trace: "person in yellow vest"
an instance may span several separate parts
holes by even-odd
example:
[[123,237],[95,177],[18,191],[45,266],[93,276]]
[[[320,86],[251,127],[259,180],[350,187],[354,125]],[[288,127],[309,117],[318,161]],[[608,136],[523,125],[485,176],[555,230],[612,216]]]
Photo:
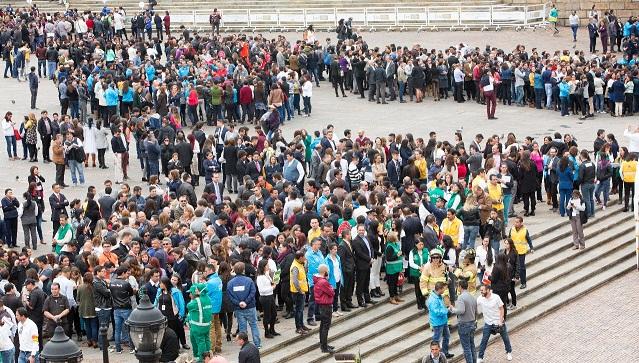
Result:
[[415,162],[414,164],[417,169],[419,172],[419,178],[420,182],[426,182],[428,178],[427,167],[427,163],[425,158],[420,150],[416,150],[415,153]]
[[[624,207],[623,211],[626,212],[629,210],[629,202],[630,204],[630,209],[634,212],[634,197],[635,189],[634,191],[635,176],[637,168],[637,157],[632,153],[628,153],[625,159],[621,162],[620,169],[620,176],[623,182],[624,194]],[[632,198],[629,197],[632,192]]]
[[523,223],[523,219],[520,215],[514,218],[514,223],[509,232],[508,237],[513,240],[518,256],[519,274],[521,283],[520,288],[525,290],[526,286],[526,271],[525,260],[526,254],[534,252],[533,244],[529,232]]
[[409,280],[414,284],[416,299],[418,310],[423,310],[426,306],[426,300],[419,287],[421,271],[424,265],[428,262],[429,250],[424,245],[424,240],[418,239],[414,248],[410,251],[408,259],[409,267]]
[[457,249],[460,242],[464,240],[464,230],[462,221],[456,216],[456,210],[452,209],[448,209],[446,217],[442,222],[440,227],[443,234],[450,236],[453,242],[453,246]]
[[490,174],[490,180],[488,184],[488,195],[492,201],[492,208],[497,211],[498,215],[504,220],[504,216],[503,211],[504,207],[503,200],[502,185],[499,178],[497,174]]
[[[441,248],[438,247],[430,251],[430,262],[423,266],[420,278],[420,287],[422,295],[427,298],[430,292],[433,291],[437,282],[441,282],[448,286],[448,278],[446,265],[442,261],[443,252]],[[450,305],[449,289],[445,289],[443,294],[446,306]]]
[[392,231],[387,234],[387,243],[385,251],[386,263],[386,274],[390,298],[389,303],[392,304],[397,305],[404,300],[398,296],[398,286],[397,286],[399,274],[403,271],[403,258],[398,236],[396,232]]
[[471,185],[471,189],[474,190],[479,185],[482,189],[486,189],[487,185],[486,178],[486,173],[485,169],[481,168],[477,170],[476,175],[472,180]]
[[[476,252],[474,248],[468,248],[464,254],[463,261],[460,267],[455,270],[454,275],[460,279],[464,279],[468,281],[468,287],[467,291],[471,294],[473,294],[476,292],[477,278],[477,266],[475,262]],[[461,294],[461,290],[458,285],[458,295]]]
[[303,251],[297,251],[295,254],[295,258],[290,268],[290,290],[293,297],[294,305],[294,315],[295,319],[296,333],[303,335],[307,333],[310,329],[303,324],[303,316],[305,300],[305,296],[309,289],[305,266],[306,258]]

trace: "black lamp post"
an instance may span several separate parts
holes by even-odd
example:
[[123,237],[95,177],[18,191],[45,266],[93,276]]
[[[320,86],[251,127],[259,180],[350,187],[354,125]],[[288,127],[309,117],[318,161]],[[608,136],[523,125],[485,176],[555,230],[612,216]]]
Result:
[[148,296],[146,293],[141,293],[140,305],[131,313],[125,324],[129,330],[129,334],[136,353],[135,355],[139,362],[146,363],[158,363],[161,355],[160,345],[167,325],[167,319],[159,310],[152,305]]
[[45,344],[41,353],[40,354],[40,363],[78,363],[82,361],[82,352],[78,345],[65,335],[64,329],[60,326],[57,326],[51,340]]

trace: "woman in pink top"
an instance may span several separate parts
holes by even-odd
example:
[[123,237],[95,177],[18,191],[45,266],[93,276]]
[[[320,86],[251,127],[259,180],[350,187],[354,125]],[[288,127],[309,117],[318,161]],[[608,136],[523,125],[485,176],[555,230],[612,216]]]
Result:
[[538,201],[543,202],[541,188],[541,184],[543,176],[543,156],[539,149],[539,144],[535,141],[532,145],[533,148],[531,152],[531,159],[535,165],[537,169],[537,173],[538,185],[536,193]]

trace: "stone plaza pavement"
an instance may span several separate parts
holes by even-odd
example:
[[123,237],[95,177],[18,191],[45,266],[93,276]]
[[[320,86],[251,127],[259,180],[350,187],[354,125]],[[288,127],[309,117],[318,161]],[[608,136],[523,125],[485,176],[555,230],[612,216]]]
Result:
[[[603,115],[582,123],[574,116],[562,118],[555,112],[497,105],[497,120],[489,121],[485,119],[485,108],[472,102],[457,104],[451,100],[435,103],[427,97],[424,103],[377,105],[351,95],[347,98],[334,98],[333,90],[326,81],[320,87],[314,89],[312,117],[295,119],[286,123],[284,130],[285,136],[291,136],[295,129],[320,130],[330,123],[335,124],[338,136],[344,129],[365,130],[369,137],[384,136],[391,132],[404,134],[410,132],[416,137],[428,137],[428,131],[437,131],[439,140],[451,140],[456,129],[463,128],[464,140],[468,143],[476,133],[501,135],[513,131],[520,140],[529,135],[538,140],[555,131],[574,134],[580,147],[591,149],[597,128],[603,128],[614,133],[622,145],[628,144],[622,137],[623,130],[629,122],[638,123],[634,118],[627,119],[613,118]],[[518,362],[567,361],[590,348],[597,357],[605,357],[608,352],[615,355],[615,349],[597,350],[594,344],[575,346],[574,341],[598,341],[624,343],[631,335],[621,333],[630,327],[618,323],[619,331],[604,334],[602,327],[610,326],[611,318],[619,322],[637,302],[637,278],[634,274],[632,280],[627,276],[619,280],[620,287],[612,296],[614,300],[602,289],[555,313],[541,320],[532,326],[512,335],[515,358]],[[526,31],[431,33],[374,33],[365,35],[372,45],[420,43],[437,49],[462,42],[483,48],[488,40],[491,45],[507,49],[524,42],[528,49],[545,45],[550,49],[572,49],[573,42],[568,38],[569,29],[563,29],[559,37],[553,37],[547,32]],[[31,165],[38,165],[46,179],[45,198],[49,195],[54,176],[54,164],[30,163],[23,161],[8,161],[3,144],[0,151],[0,189],[13,188],[18,199],[27,188],[26,179]],[[29,111],[29,92],[27,83],[9,79],[0,79],[0,117],[7,111],[14,112],[14,120],[19,122]],[[50,81],[43,79],[40,85],[36,114],[45,109],[51,113],[60,111],[55,87]],[[114,167],[106,170],[91,168],[85,169],[86,185],[95,185],[100,192],[104,179],[114,179]],[[537,217],[525,219],[533,233],[542,229],[557,216],[549,214],[545,205],[539,205]],[[554,354],[559,352],[553,344],[542,344],[542,335],[545,342],[566,344],[566,358],[556,360],[551,356],[539,360],[534,354]],[[141,185],[141,172],[138,161],[131,155],[130,186]],[[86,187],[69,187],[62,192],[71,200],[85,198]],[[34,255],[50,252],[51,222],[45,222],[44,227],[46,246],[40,246]],[[277,329],[285,336],[293,335],[292,320],[282,320]],[[232,361],[236,361],[238,347],[224,342],[224,355]],[[96,362],[102,360],[99,351],[85,348],[85,361]],[[501,347],[493,344],[488,350],[487,357],[501,356]],[[111,357],[124,363],[136,361],[131,354]],[[113,166],[112,155],[107,154],[107,164]],[[50,220],[50,209],[47,205],[45,219]],[[572,339],[560,339],[567,331]],[[593,329],[588,330],[585,326],[591,320]],[[582,49],[587,48],[581,40],[577,46]],[[64,182],[71,184],[68,171]],[[571,355],[569,347],[580,350]],[[18,144],[18,154],[22,155],[22,147]],[[23,245],[22,230],[18,240]],[[626,314],[620,313],[619,309],[626,309]],[[602,347],[615,346],[603,343]],[[515,210],[522,210],[519,204]],[[582,40],[587,38],[580,33]],[[541,339],[529,339],[533,336]]]

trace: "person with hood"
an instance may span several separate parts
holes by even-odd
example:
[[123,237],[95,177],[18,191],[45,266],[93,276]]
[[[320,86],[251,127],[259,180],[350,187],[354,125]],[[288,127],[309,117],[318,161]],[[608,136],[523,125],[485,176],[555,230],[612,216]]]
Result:
[[327,339],[332,317],[332,306],[335,293],[328,279],[329,269],[327,265],[323,263],[319,265],[317,274],[313,275],[313,291],[315,299],[315,302],[319,309],[320,323],[320,330],[319,334],[320,340],[320,346],[322,353],[328,353],[332,354],[335,348],[329,345]]
[[217,272],[217,264],[208,264],[205,270],[207,277],[206,289],[211,303],[211,315],[212,313],[210,328],[210,342],[215,343],[214,353],[221,353],[222,339],[222,330],[220,314],[223,296],[223,283]]
[[212,309],[211,301],[207,291],[207,284],[194,284],[190,287],[189,291],[191,298],[190,302],[187,304],[189,329],[190,333],[190,338],[193,349],[193,355],[197,362],[202,362],[204,353],[209,352],[211,347],[211,342],[209,338],[209,325],[211,325]]

